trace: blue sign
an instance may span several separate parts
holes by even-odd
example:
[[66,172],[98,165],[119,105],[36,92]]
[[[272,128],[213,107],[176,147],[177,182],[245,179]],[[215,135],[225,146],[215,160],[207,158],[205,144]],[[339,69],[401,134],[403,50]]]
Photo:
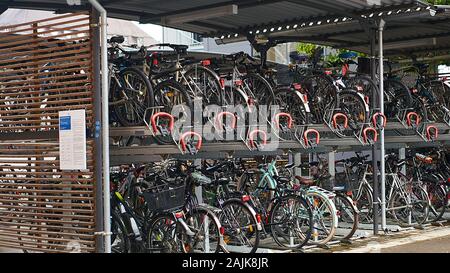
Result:
[[60,118],[60,130],[71,130],[71,116],[63,116],[61,117]]

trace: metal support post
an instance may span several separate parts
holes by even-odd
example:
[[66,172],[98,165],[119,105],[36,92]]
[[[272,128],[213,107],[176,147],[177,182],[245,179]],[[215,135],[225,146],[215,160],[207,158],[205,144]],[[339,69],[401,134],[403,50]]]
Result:
[[101,35],[100,43],[101,47],[101,69],[102,105],[102,143],[103,141],[102,149],[103,179],[103,206],[104,228],[104,233],[105,253],[111,253],[111,234],[110,211],[110,177],[109,154],[109,86],[107,40],[107,12],[97,0],[89,0],[89,3],[100,13],[101,17],[100,23]]
[[294,156],[294,161],[296,168],[295,166],[295,175],[301,176],[301,168],[296,167],[298,166],[301,164],[301,155],[300,153],[296,153]]
[[[379,181],[378,176],[377,153],[377,149],[376,145],[373,145],[372,150],[372,158],[373,180],[373,231],[374,235],[378,235],[378,229],[379,217],[378,212],[379,204],[378,199],[379,201]],[[377,83],[376,68],[375,50],[376,42],[376,32],[374,28],[370,28],[369,32],[370,38],[370,56],[371,78]],[[377,95],[374,91],[371,100],[374,102],[378,101]]]
[[[102,183],[102,150],[101,125],[102,119],[101,115],[102,111],[101,107],[102,103],[101,98],[101,86],[100,56],[101,58],[99,19],[100,15],[96,9],[92,8],[91,11],[91,22],[93,62],[93,72],[95,76],[93,77],[94,83],[94,111],[95,125],[93,133],[95,145],[95,167],[94,172],[95,176],[96,198],[96,204],[103,204]],[[103,216],[103,207],[100,205],[96,205],[95,210],[96,228],[95,232],[98,234],[102,233],[104,229]],[[96,236],[96,253],[102,253],[105,251],[104,247],[103,236]]]
[[335,177],[335,152],[333,151],[328,153],[328,170],[329,174],[333,177]]
[[[385,154],[385,147],[384,128],[380,128],[380,170],[381,192],[381,225],[383,230],[386,230],[386,200],[385,196],[386,192],[385,181],[385,160],[384,162]],[[379,20],[378,30],[379,40],[378,38],[379,54],[379,70],[380,86],[379,95],[380,113],[384,114],[384,83],[383,79],[384,75],[384,64],[383,59],[384,61],[383,46],[383,32],[385,25],[385,21],[382,19]]]

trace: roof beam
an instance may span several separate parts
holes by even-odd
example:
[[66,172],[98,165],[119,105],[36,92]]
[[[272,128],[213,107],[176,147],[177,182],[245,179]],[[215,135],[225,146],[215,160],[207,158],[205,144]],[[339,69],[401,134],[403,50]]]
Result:
[[[419,39],[434,38],[436,38],[450,36],[450,31],[446,31],[448,32],[443,32],[434,34],[418,35],[413,37],[397,38],[396,39],[384,40],[384,44],[386,45],[389,43],[393,43],[407,41],[411,41]],[[345,48],[352,47],[363,46],[367,45],[366,41],[365,43],[348,43],[340,45],[339,48]]]
[[234,15],[238,14],[238,5],[225,5],[227,6],[213,7],[215,8],[200,9],[193,11],[175,14],[161,17],[161,25],[177,25],[190,22],[198,21],[225,16]]
[[[151,14],[141,17],[141,23],[159,23],[162,18],[170,16],[181,15],[188,13],[211,9],[225,7],[223,6],[237,5],[239,9],[243,8],[247,8],[259,5],[264,5],[273,3],[277,2],[286,1],[284,0],[235,0],[213,4],[197,7],[181,10],[177,10],[159,14]],[[116,0],[111,0],[114,1]]]
[[357,16],[356,13],[344,11],[337,8],[338,7],[332,8],[330,8],[330,7],[323,4],[318,1],[314,0],[315,1],[307,0],[303,0],[300,2],[293,1],[291,0],[286,2],[291,2],[302,5],[308,7],[322,10],[326,11],[332,15],[334,14],[337,15],[345,17],[353,17]]

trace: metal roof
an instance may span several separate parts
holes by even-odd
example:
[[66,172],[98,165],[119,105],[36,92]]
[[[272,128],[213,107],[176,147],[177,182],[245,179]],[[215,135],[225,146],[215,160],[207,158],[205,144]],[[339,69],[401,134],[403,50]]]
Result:
[[[386,22],[384,33],[384,53],[389,56],[398,55],[408,55],[415,54],[420,55],[431,52],[444,51],[448,52],[450,48],[450,6],[437,6],[430,12],[431,7],[427,8],[419,7],[414,8],[400,9],[390,14],[385,13],[380,16],[374,14],[371,18],[382,17]],[[368,34],[363,24],[357,20],[346,20],[331,24],[325,25],[318,25],[316,21],[312,26],[305,25],[304,27],[266,34],[265,37],[276,40],[293,41],[300,41],[331,46],[337,48],[345,48],[365,53],[369,53],[369,42]],[[436,14],[433,13],[437,10]]]
[[[153,23],[202,34],[206,36],[217,37],[232,35],[246,35],[253,29],[261,29],[275,27],[289,23],[299,23],[330,18],[358,17],[369,12],[375,12],[397,8],[406,8],[416,6],[421,2],[417,0],[294,0],[287,1],[277,0],[162,0],[99,0],[108,11],[110,16],[122,19],[134,20],[144,23]],[[58,10],[64,12],[87,8],[87,0],[4,0],[3,5],[8,7]],[[233,5],[237,5],[237,14],[233,13],[225,15],[211,17],[213,9],[225,8]],[[196,12],[197,16],[191,16],[193,19],[182,22],[171,22],[165,19],[172,17],[178,18]],[[76,5],[69,6],[68,2]]]
[[[245,41],[250,34],[262,38],[285,39],[291,41],[300,41],[351,49],[368,53],[368,36],[363,26],[365,22],[382,17],[387,23],[385,33],[385,55],[398,55],[434,51],[447,51],[450,47],[450,15],[448,6],[432,6],[417,0],[294,0],[287,1],[273,0],[160,0],[99,0],[107,9],[110,17],[139,21],[143,23],[154,23],[218,38],[222,42]],[[87,0],[4,0],[3,6],[52,10],[60,13],[88,9]],[[211,16],[212,10],[229,7],[233,5],[237,6],[237,11],[227,14]],[[181,22],[176,20],[169,21],[168,17],[178,19],[188,18]],[[430,11],[440,11],[431,17]]]

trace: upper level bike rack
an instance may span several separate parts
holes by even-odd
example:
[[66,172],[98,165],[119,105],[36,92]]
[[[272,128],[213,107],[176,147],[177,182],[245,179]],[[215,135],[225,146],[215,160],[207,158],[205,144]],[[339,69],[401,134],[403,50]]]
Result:
[[444,115],[444,119],[443,119],[445,123],[449,126],[450,126],[450,110],[445,107],[446,106],[442,106],[443,109],[445,113]]
[[203,141],[202,137],[199,133],[192,131],[183,132],[178,139],[175,129],[175,118],[171,114],[164,112],[156,112],[151,115],[149,124],[145,118],[144,121],[147,126],[150,130],[151,134],[155,137],[158,135],[165,137],[171,137],[173,142],[178,148],[181,154],[188,154],[193,155],[198,153],[202,146]]
[[415,112],[413,112],[408,109],[402,109],[397,117],[402,125],[406,128],[412,129],[426,142],[432,142],[438,139],[439,132],[437,126],[430,122],[426,121],[422,121],[419,115]]
[[274,133],[280,140],[295,140],[305,149],[314,149],[319,145],[320,141],[320,134],[318,130],[310,128],[308,130],[308,125],[298,125],[294,127],[293,117],[288,113],[281,112],[275,114],[273,120],[269,122]]
[[358,128],[354,129],[350,128],[348,116],[339,109],[330,109],[326,111],[324,117],[324,121],[328,128],[338,136],[341,137],[345,135],[344,132],[348,130],[353,130],[353,135],[359,142],[362,146],[373,145],[377,142],[378,138],[378,130],[386,125],[386,117],[380,113],[377,113],[372,116],[372,123],[358,123]]

